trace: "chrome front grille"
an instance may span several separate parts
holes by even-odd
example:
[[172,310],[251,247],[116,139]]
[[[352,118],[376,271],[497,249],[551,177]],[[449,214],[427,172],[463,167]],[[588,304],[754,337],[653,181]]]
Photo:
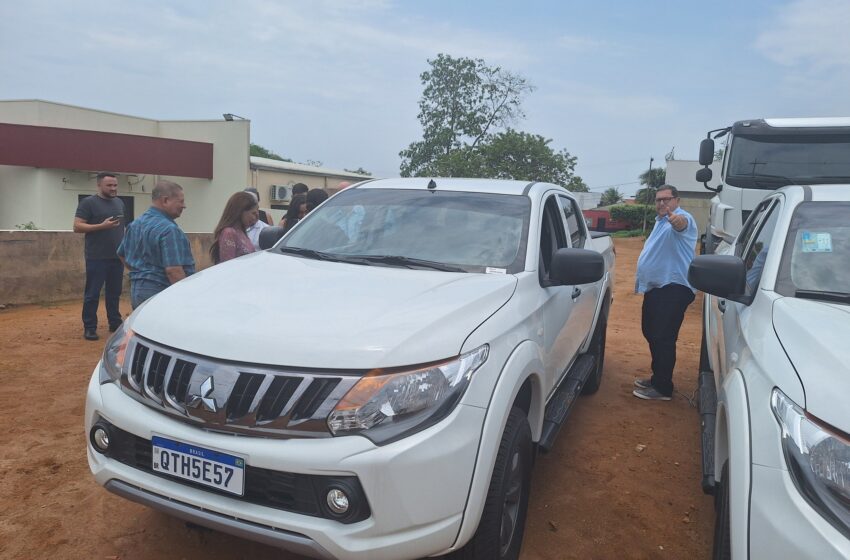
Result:
[[125,392],[142,403],[209,430],[267,437],[330,437],[325,420],[337,403],[360,378],[358,374],[321,373],[286,370],[248,364],[235,364],[194,355],[159,346],[136,336],[129,342],[120,384]]

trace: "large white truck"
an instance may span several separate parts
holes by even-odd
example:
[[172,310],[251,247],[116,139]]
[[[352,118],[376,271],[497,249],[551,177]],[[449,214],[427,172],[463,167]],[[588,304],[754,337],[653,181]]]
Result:
[[[741,120],[728,127],[709,131],[700,144],[699,161],[705,167],[696,172],[696,180],[703,183],[707,189],[717,194],[712,198],[709,224],[705,236],[703,252],[712,254],[721,242],[732,243],[751,212],[769,192],[788,185],[837,184],[850,183],[850,117],[832,118],[793,118]],[[716,150],[714,139],[727,137],[723,158],[719,183],[711,186],[713,171],[708,167],[715,159]]]

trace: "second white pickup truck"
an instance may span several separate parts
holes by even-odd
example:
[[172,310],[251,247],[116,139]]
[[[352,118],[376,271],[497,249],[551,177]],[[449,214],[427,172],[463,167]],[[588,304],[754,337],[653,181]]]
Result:
[[850,185],[809,185],[781,187],[757,205],[732,245],[721,243],[716,255],[697,256],[690,267],[690,284],[704,292],[704,328],[699,383],[703,449],[703,488],[716,496],[715,559],[784,558],[821,560],[850,558],[850,342]]
[[590,235],[574,196],[557,185],[506,181],[425,178],[370,181],[341,191],[307,216],[272,248],[218,265],[183,280],[141,305],[108,342],[88,388],[86,415],[88,461],[96,480],[114,493],[194,522],[318,558],[401,559],[451,553],[465,559],[517,559],[522,541],[535,450],[550,448],[578,394],[596,392],[602,375],[608,313],[612,301],[614,252],[610,237]]

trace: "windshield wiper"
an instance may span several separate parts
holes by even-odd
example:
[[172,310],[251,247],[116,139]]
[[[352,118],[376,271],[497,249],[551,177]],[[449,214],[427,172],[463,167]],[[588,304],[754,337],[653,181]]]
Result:
[[795,291],[795,297],[803,299],[811,299],[836,302],[841,303],[850,303],[850,293],[844,292],[809,290],[801,290],[799,289]]
[[352,255],[347,257],[351,259],[366,262],[390,265],[391,266],[401,266],[409,268],[419,267],[448,272],[467,272],[463,268],[438,262],[397,255]]
[[284,246],[279,248],[280,253],[292,254],[317,260],[336,261],[340,260],[337,255],[334,255],[315,250],[296,247],[290,247]]

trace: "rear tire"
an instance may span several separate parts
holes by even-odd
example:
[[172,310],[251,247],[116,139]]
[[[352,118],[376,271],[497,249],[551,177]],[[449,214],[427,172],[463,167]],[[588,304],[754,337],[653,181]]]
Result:
[[514,406],[510,412],[498,451],[483,512],[478,527],[470,542],[449,557],[458,560],[518,560],[523,537],[530,490],[531,470],[533,456],[530,426],[523,411]]
[[713,560],[731,560],[730,506],[729,501],[730,497],[729,480],[729,464],[728,461],[723,465],[721,477],[720,488],[716,505],[715,524],[713,552],[712,556]]
[[596,327],[588,352],[595,357],[595,366],[593,371],[588,377],[581,391],[581,395],[590,395],[597,392],[601,384],[604,362],[606,341],[607,325],[607,310],[603,310]]

